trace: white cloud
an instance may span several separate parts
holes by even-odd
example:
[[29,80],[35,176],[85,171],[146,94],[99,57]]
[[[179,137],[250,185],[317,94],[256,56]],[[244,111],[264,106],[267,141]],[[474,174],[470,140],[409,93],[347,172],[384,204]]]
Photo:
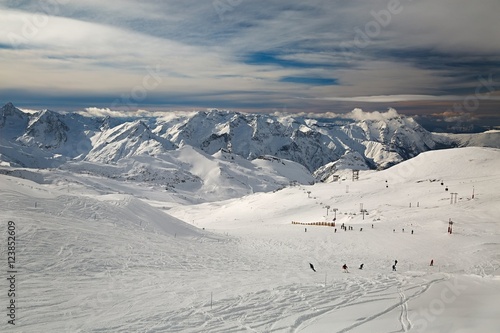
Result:
[[80,114],[85,116],[94,117],[107,117],[105,116],[114,117],[124,117],[128,114],[126,112],[115,110],[111,110],[108,108],[87,107],[84,111],[77,112]]
[[336,118],[349,119],[357,121],[370,120],[381,121],[399,117],[402,116],[393,108],[389,108],[387,111],[383,112],[376,111],[368,112],[363,111],[361,108],[356,108],[347,113],[336,113],[332,112],[316,113],[299,112],[299,113],[275,112],[272,114],[279,117],[296,116],[300,116],[306,118],[329,118],[333,119]]
[[[496,15],[500,6],[499,0],[486,0],[479,5],[465,0],[402,2],[402,11],[391,16],[389,23],[370,39],[369,44],[346,53],[339,51],[342,42],[353,42],[357,36],[356,28],[365,29],[367,24],[375,20],[372,13],[387,10],[388,1],[376,0],[368,2],[310,0],[306,2],[259,1],[229,1],[222,18],[213,2],[185,1],[140,1],[122,0],[114,2],[90,1],[61,1],[58,7],[46,12],[41,9],[41,2],[24,2],[11,8],[0,4],[0,44],[4,46],[1,57],[3,68],[0,90],[22,90],[51,95],[101,96],[115,94],[117,99],[141,87],[150,68],[161,67],[161,83],[147,91],[148,95],[183,98],[198,106],[197,101],[219,101],[239,103],[268,102],[270,106],[282,105],[300,97],[303,108],[321,101],[356,102],[381,102],[457,100],[454,90],[469,89],[472,94],[477,83],[470,79],[475,70],[483,70],[485,75],[497,72],[471,60],[459,68],[450,67],[443,59],[426,59],[427,51],[439,52],[450,60],[456,53],[495,55],[487,59],[500,58],[500,35],[494,33],[500,28]],[[336,86],[296,84],[281,81],[287,77],[334,79]],[[273,61],[250,64],[244,62],[248,55],[258,52],[275,54],[288,65]],[[18,42],[17,49],[8,47]]]
[[133,116],[138,117],[145,117],[164,116],[166,112],[158,112],[147,110],[141,109],[122,111],[124,110],[112,110],[108,108],[88,107],[83,110],[78,112],[78,113],[85,116],[94,117],[118,117],[116,118],[123,117],[129,117]]
[[466,0],[422,0],[411,2],[394,20],[391,24],[393,29],[398,32],[395,36],[396,40],[392,40],[402,47],[424,48],[455,55],[468,54],[497,55],[500,50],[500,36],[497,32],[500,27],[498,16],[500,9],[500,2],[496,0],[484,0],[479,3]]
[[345,118],[347,118],[359,121],[368,120],[382,121],[398,117],[400,116],[396,110],[392,108],[385,112],[373,111],[375,112],[365,112],[361,109],[357,108],[344,115]]

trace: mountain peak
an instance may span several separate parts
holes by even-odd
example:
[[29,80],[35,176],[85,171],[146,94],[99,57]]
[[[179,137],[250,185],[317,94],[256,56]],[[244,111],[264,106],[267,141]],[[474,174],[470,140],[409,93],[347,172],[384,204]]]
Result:
[[114,127],[105,129],[95,138],[93,148],[85,158],[89,161],[107,163],[117,163],[120,159],[142,154],[154,156],[167,150],[171,150],[177,147],[169,141],[153,133],[148,125],[142,119],[138,119],[133,121],[124,123]]
[[[9,127],[12,131],[12,129],[23,130],[25,129],[28,123],[28,115],[14,106],[14,103],[9,102],[3,106],[0,110],[0,128]],[[6,130],[1,130],[4,131]]]
[[35,145],[41,148],[48,149],[59,148],[63,143],[67,141],[67,133],[70,129],[60,118],[59,114],[53,111],[47,110],[43,110],[33,116],[29,124],[24,135],[18,139],[19,141],[26,145]]
[[0,110],[0,116],[10,116],[20,114],[25,114],[21,110],[15,107],[13,103],[9,102],[8,101]]
[[8,102],[1,108],[4,109],[8,109],[15,108],[14,104],[12,102]]

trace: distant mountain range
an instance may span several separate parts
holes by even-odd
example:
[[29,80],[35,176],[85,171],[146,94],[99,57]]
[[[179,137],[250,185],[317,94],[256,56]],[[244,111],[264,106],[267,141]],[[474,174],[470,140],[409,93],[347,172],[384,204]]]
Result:
[[[248,162],[256,160],[294,162],[297,168],[321,181],[329,181],[335,173],[342,169],[384,169],[429,150],[468,146],[486,146],[500,148],[500,131],[476,134],[440,134],[428,132],[413,119],[399,115],[382,120],[315,119],[288,115],[252,114],[215,110],[146,117],[92,117],[77,113],[64,113],[47,110],[27,114],[9,103],[0,109],[0,159],[5,166],[28,168],[76,168],[81,172],[104,173],[111,177],[136,177],[146,168],[150,179],[175,179],[179,182],[194,181],[201,176],[191,171],[197,167],[192,162],[182,161],[186,147],[217,163],[234,163],[225,170],[237,169],[246,163],[248,170],[258,166],[254,165],[249,169]],[[284,175],[280,184],[293,181],[312,182],[313,178],[290,179]],[[117,167],[141,162],[139,169]],[[161,162],[162,166],[155,170],[154,165]],[[163,170],[162,175],[158,174],[159,169]]]

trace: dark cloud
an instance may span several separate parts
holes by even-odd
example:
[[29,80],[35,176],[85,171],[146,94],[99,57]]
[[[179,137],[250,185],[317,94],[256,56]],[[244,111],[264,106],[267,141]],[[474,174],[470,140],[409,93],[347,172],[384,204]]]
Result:
[[[450,110],[454,113],[474,114],[468,121],[498,116],[498,101],[477,97],[478,86],[481,94],[492,94],[499,89],[500,71],[500,23],[498,16],[500,5],[499,0],[483,0],[480,4],[466,0],[335,1],[225,0],[203,1],[131,1],[66,1],[6,1],[0,4],[0,13],[4,19],[0,23],[0,47],[3,69],[0,95],[13,100],[22,99],[31,107],[63,104],[71,108],[91,106],[108,107],[108,101],[145,90],[147,97],[134,99],[134,104],[167,109],[171,107],[219,107],[261,111],[286,107],[289,112],[348,112],[358,105],[369,110],[382,110],[393,107],[406,114],[419,114],[437,118]],[[146,80],[148,69],[161,66],[157,86]],[[376,96],[400,96],[378,103]],[[491,80],[486,89],[481,80]],[[410,97],[425,95],[417,100]]]

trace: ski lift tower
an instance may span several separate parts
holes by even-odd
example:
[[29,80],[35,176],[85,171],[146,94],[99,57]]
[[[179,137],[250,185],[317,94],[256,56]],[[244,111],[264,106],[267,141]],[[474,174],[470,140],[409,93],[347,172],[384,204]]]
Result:
[[359,171],[361,170],[355,169],[351,170],[353,171],[352,178],[353,181],[358,180],[359,180]]

